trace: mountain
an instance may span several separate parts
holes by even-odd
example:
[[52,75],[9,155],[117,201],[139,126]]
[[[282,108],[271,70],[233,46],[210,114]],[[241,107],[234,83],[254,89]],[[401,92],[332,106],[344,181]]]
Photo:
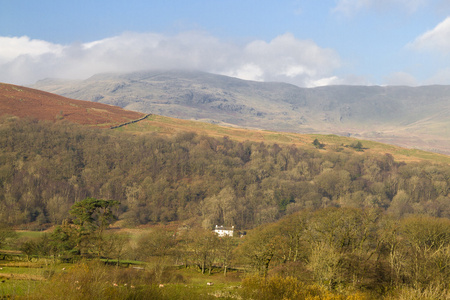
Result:
[[[315,149],[312,141],[317,138],[327,146],[320,151],[351,151],[350,145],[357,143],[354,138],[345,136],[293,133],[264,130],[251,130],[235,126],[220,126],[216,124],[191,120],[186,120],[156,115],[147,116],[142,113],[126,110],[119,107],[93,102],[70,99],[62,96],[34,89],[8,84],[0,83],[0,116],[15,116],[21,118],[28,118],[40,120],[58,121],[68,121],[73,123],[101,128],[110,128],[122,124],[131,123],[115,130],[130,133],[134,135],[157,132],[161,136],[173,137],[179,134],[189,133],[221,139],[225,136],[235,141],[243,143],[247,141],[261,143],[303,147],[311,150]],[[407,150],[403,148],[370,141],[362,141],[365,153],[370,155],[389,154],[399,161],[425,161],[449,163],[449,156],[417,150]],[[142,119],[145,115],[145,119],[138,122],[129,122]]]
[[110,127],[141,118],[146,115],[142,113],[125,110],[119,107],[105,104],[71,99],[39,90],[8,84],[0,83],[0,115],[8,115],[20,117],[28,117],[43,120],[48,120],[52,121],[65,120],[75,123],[86,125],[94,125],[100,127]]
[[47,79],[36,83],[33,87],[72,98],[86,100],[119,106],[127,109],[185,119],[199,120],[219,124],[280,131],[307,133],[330,133],[367,139],[408,147],[443,153],[450,154],[450,120],[447,116],[450,110],[450,86],[427,86],[417,87],[395,86],[329,86],[313,88],[302,88],[284,83],[247,81],[225,76],[201,72],[181,71],[153,71],[122,74],[99,74],[83,81],[67,81]]

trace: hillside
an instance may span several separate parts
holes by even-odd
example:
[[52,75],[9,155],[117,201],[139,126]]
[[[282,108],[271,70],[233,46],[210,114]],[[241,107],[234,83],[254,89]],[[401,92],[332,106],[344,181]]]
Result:
[[247,81],[229,77],[199,72],[176,71],[158,72],[154,71],[123,74],[100,74],[83,81],[65,81],[48,79],[38,82],[34,87],[68,97],[115,105],[132,110],[185,119],[191,119],[220,124],[229,124],[245,127],[287,132],[335,134],[373,140],[407,147],[450,154],[449,128],[450,120],[446,117],[450,107],[450,86],[403,87],[399,86],[386,87],[374,86],[330,86],[314,88],[300,88],[291,84]]
[[[294,144],[253,141],[236,141],[227,137],[214,137],[189,131],[184,127],[170,134],[159,133],[131,134],[124,128],[113,130],[95,129],[67,122],[36,121],[23,118],[0,118],[0,219],[12,225],[41,226],[48,224],[60,224],[67,216],[71,205],[88,197],[121,201],[119,219],[130,225],[190,220],[195,219],[207,227],[217,224],[235,224],[236,228],[249,228],[274,221],[298,210],[333,206],[387,209],[393,204],[396,196],[407,194],[407,201],[400,200],[398,208],[402,214],[430,211],[437,216],[450,216],[449,188],[450,168],[448,163],[400,161],[388,153],[393,149],[376,150],[380,146],[362,142],[362,152],[335,136],[320,136],[323,149],[315,149],[311,143],[299,139]],[[128,127],[144,126],[148,123],[158,121],[162,129],[164,120],[151,118]],[[265,133],[261,135],[275,141],[283,138],[283,134]]]
[[240,128],[239,127],[223,126],[196,121],[179,119],[156,115],[152,115],[140,122],[118,129],[118,131],[129,132],[135,134],[141,134],[156,133],[166,136],[173,136],[182,133],[189,132],[208,137],[221,138],[225,136],[235,141],[242,142],[250,141],[260,143],[284,145],[288,146],[293,145],[311,150],[315,149],[312,142],[317,139],[326,146],[319,152],[338,152],[351,149],[350,145],[354,144],[360,141],[364,148],[361,152],[350,151],[355,154],[360,154],[381,155],[388,154],[393,156],[397,161],[410,162],[414,162],[427,161],[435,163],[443,163],[450,164],[450,158],[448,155],[436,153],[415,149],[409,149],[393,145],[372,141],[364,140],[360,140],[350,137],[334,135],[308,134],[304,134]]
[[[107,128],[141,118],[144,114],[127,110],[114,106],[94,102],[75,100],[34,89],[7,84],[0,84],[0,115],[8,115],[20,117],[28,117],[39,120],[48,120],[52,121],[65,120],[75,123],[103,128]],[[355,138],[335,135],[305,134],[254,129],[248,129],[235,126],[224,126],[203,122],[173,118],[153,114],[140,122],[116,129],[116,131],[123,131],[135,134],[157,133],[168,136],[173,136],[180,133],[190,132],[211,137],[220,138],[226,136],[233,140],[240,142],[248,141],[284,145],[294,145],[314,149],[312,142],[317,138],[327,146],[321,151],[333,151],[356,143]],[[362,140],[366,153],[381,154],[389,154],[399,161],[425,161],[450,163],[450,156],[413,149],[409,149],[387,144]]]
[[47,120],[52,121],[65,120],[84,125],[93,125],[101,127],[108,127],[141,118],[145,115],[142,113],[125,110],[119,107],[86,101],[75,100],[34,89],[8,84],[0,83],[0,115],[10,115],[20,117],[28,117],[40,120]]

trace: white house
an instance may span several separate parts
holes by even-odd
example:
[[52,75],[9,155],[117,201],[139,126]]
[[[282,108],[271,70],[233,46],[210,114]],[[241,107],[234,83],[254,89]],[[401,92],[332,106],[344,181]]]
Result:
[[214,231],[219,237],[230,236],[232,237],[233,235],[234,230],[234,226],[230,227],[225,227],[222,225],[220,226],[216,225]]

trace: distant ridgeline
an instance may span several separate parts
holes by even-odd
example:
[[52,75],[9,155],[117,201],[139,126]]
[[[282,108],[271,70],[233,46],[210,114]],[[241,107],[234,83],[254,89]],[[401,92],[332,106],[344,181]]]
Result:
[[141,121],[145,119],[151,115],[152,114],[148,114],[143,117],[139,119],[131,121],[124,123],[114,126],[110,127],[110,129],[114,129],[118,128],[134,123]]
[[235,125],[250,128],[303,133],[329,133],[378,141],[405,147],[450,154],[450,134],[447,129],[450,125],[450,85],[442,85],[411,87],[403,86],[327,86],[312,88],[302,88],[291,84],[270,82],[255,82],[219,75],[189,71],[151,71],[121,74],[99,74],[85,80],[73,82],[48,80],[36,83],[33,87],[76,99],[87,100],[117,106],[130,110],[189,120],[194,119]]

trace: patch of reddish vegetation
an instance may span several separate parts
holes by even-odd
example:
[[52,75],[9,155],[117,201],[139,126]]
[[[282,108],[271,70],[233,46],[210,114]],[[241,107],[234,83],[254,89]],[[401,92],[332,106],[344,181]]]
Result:
[[27,117],[52,121],[65,120],[84,125],[94,125],[100,127],[109,127],[141,118],[146,115],[143,113],[125,110],[119,107],[93,102],[72,99],[42,91],[15,85],[0,83],[0,115],[10,115],[20,117]]

